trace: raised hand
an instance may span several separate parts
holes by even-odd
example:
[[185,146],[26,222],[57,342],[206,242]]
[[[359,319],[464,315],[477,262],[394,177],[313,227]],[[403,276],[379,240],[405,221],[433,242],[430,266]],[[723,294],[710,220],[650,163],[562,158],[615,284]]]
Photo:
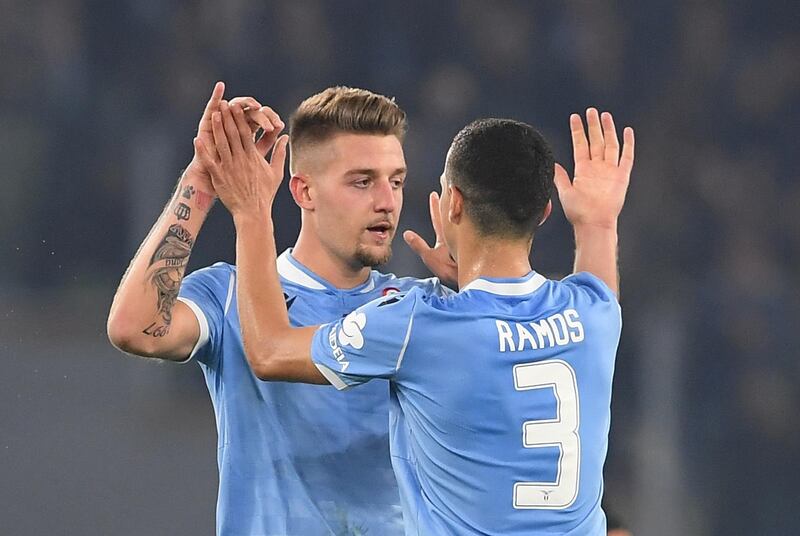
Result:
[[428,269],[444,283],[456,287],[458,279],[458,267],[445,243],[441,223],[439,205],[439,196],[436,192],[432,192],[429,197],[429,205],[431,220],[435,233],[435,244],[431,248],[420,235],[411,230],[404,231],[403,238],[411,249],[417,254]]
[[248,96],[236,97],[228,102],[231,107],[239,106],[243,110],[252,134],[255,135],[260,127],[262,134],[257,140],[255,145],[258,153],[265,157],[276,141],[285,125],[276,112],[270,107],[261,105],[255,98]]
[[211,113],[211,124],[213,144],[200,137],[195,138],[195,152],[199,155],[201,163],[209,171],[214,189],[222,202],[235,218],[240,215],[261,217],[269,214],[274,197],[283,178],[288,136],[277,138],[270,162],[265,159],[253,138],[252,131],[242,106],[233,106],[221,100],[220,111]]
[[624,203],[634,159],[634,133],[631,127],[624,128],[624,143],[620,154],[620,147],[612,115],[606,111],[600,116],[595,108],[589,108],[586,113],[588,132],[588,142],[581,118],[577,113],[570,116],[570,124],[575,164],[574,178],[571,182],[565,169],[556,163],[554,182],[567,218],[574,227],[585,225],[616,229],[617,220]]
[[[254,97],[246,96],[233,98],[228,104],[233,107],[239,107],[244,111],[248,126],[252,136],[257,132],[259,128],[263,130],[263,134],[256,143],[256,148],[264,158],[274,144],[285,125],[271,108],[261,105]],[[208,148],[213,148],[214,142],[212,124],[212,114],[220,111],[220,106],[223,101],[225,86],[223,82],[216,82],[199,123],[196,137],[204,142]],[[214,193],[209,172],[204,166],[196,148],[192,161],[187,168],[186,172],[200,182],[201,187],[205,187],[210,194]]]
[[[213,137],[211,127],[211,117],[213,113],[219,109],[219,105],[224,94],[225,87],[223,82],[217,82],[214,87],[210,98],[207,103],[198,125],[197,136],[198,139],[211,140],[213,143]],[[195,149],[193,157],[185,172],[186,175],[192,177],[207,194],[214,195],[210,174],[204,165],[195,145]]]

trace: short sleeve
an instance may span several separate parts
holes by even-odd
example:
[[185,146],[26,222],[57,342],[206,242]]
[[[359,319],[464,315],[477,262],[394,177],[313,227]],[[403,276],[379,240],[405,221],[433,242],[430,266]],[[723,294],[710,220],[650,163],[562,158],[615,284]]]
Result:
[[591,301],[609,301],[618,304],[618,300],[616,294],[599,278],[588,272],[579,272],[562,279],[562,283],[572,287],[576,291],[582,294]]
[[200,327],[200,336],[188,360],[194,359],[208,366],[214,366],[217,360],[220,349],[225,318],[235,291],[235,279],[236,275],[233,267],[225,263],[217,263],[212,266],[198,270],[185,277],[182,283],[178,299],[187,305],[196,316]]
[[341,320],[320,326],[314,336],[312,344],[312,358],[318,368],[334,386],[341,390],[377,378],[391,379],[400,368],[412,332],[414,313],[421,289],[413,289],[407,293],[395,294],[377,299],[357,309]]
[[569,290],[572,296],[572,302],[584,318],[584,322],[588,321],[585,315],[590,314],[593,321],[597,323],[599,332],[619,334],[622,324],[622,315],[621,308],[616,295],[601,279],[588,272],[582,272],[566,277],[561,281]]

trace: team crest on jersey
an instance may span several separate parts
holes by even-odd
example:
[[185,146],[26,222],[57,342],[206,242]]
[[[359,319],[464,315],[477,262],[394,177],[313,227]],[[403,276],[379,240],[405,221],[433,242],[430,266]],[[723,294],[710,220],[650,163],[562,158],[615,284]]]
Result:
[[394,287],[385,287],[382,292],[382,296],[386,296],[399,293],[401,289]]
[[364,341],[362,331],[366,324],[366,314],[353,311],[342,321],[342,325],[338,333],[338,342],[343,346],[351,346],[357,350],[363,347]]

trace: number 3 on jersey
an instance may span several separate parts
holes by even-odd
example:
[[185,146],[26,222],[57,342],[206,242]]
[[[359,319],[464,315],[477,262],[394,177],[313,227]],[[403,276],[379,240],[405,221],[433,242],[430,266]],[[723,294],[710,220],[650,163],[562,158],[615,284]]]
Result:
[[578,491],[580,468],[580,439],[577,432],[579,424],[579,404],[576,380],[574,371],[570,365],[560,360],[550,360],[541,362],[515,365],[513,370],[515,387],[518,391],[547,388],[552,388],[556,399],[556,419],[527,421],[523,423],[523,444],[525,448],[558,447],[560,451],[556,478],[555,482],[515,482],[513,493],[514,509],[561,509],[569,507],[576,499]]

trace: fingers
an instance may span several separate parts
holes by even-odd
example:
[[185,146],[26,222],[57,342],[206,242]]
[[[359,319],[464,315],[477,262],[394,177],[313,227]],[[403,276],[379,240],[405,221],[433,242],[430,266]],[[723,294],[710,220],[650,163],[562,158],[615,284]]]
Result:
[[631,173],[634,161],[634,155],[635,141],[634,130],[630,127],[626,127],[623,132],[623,138],[624,142],[622,150],[622,154],[620,160],[619,165],[628,175]]
[[283,122],[280,118],[278,114],[271,108],[267,106],[263,106],[259,109],[261,113],[268,118],[272,125],[275,129],[282,130],[285,126]]
[[276,129],[270,132],[264,132],[258,139],[255,143],[255,147],[258,154],[263,158],[265,158],[270,149],[271,149],[280,135],[280,130]]
[[256,141],[256,151],[264,158],[274,145],[285,125],[278,115],[270,107],[262,107],[262,113],[269,118],[272,128],[270,129],[265,129],[263,135]]
[[206,145],[200,137],[196,137],[193,141],[195,152],[200,160],[201,164],[214,176],[216,173],[217,160],[212,153],[212,148],[207,147]]
[[266,131],[272,131],[274,128],[268,115],[262,111],[262,106],[254,97],[236,97],[229,102],[231,107],[240,107],[244,111],[251,134],[256,132],[260,128]]
[[590,154],[592,160],[602,160],[605,150],[605,146],[599,114],[596,108],[591,107],[586,110],[587,128],[589,136]]
[[443,241],[443,230],[441,222],[440,205],[440,199],[437,192],[432,192],[429,196],[429,207],[431,220],[434,230],[437,244],[438,243]]
[[[252,133],[243,109],[238,106],[231,107],[234,122],[238,133],[236,134],[242,147],[245,152],[253,151],[255,148],[252,136]],[[231,133],[229,133],[230,138]]]
[[416,255],[423,259],[427,256],[428,252],[432,249],[420,235],[415,232],[407,229],[403,234],[404,240]]
[[605,112],[601,115],[601,119],[603,130],[603,135],[605,143],[605,149],[604,160],[614,165],[618,165],[619,155],[619,142],[612,114]]
[[243,152],[244,151],[236,123],[233,116],[232,109],[226,101],[222,101],[220,106],[223,130],[226,137],[230,152],[234,156]]
[[230,149],[223,125],[222,118],[222,112],[212,112],[212,130],[215,146],[220,159],[223,162],[229,162],[232,157],[231,149]]
[[287,147],[289,139],[289,135],[284,135],[279,138],[275,146],[271,159],[270,166],[275,174],[276,177],[282,178],[284,173],[287,150]]
[[211,119],[211,114],[218,109],[224,93],[225,86],[223,82],[217,81],[212,91],[212,94],[205,108],[201,121],[205,120],[207,121]]
[[573,155],[576,165],[580,162],[587,160],[590,160],[589,145],[586,138],[581,117],[577,114],[570,114],[570,126],[573,148]]
[[569,176],[566,170],[560,164],[556,163],[555,165],[554,182],[560,198],[562,198],[563,193],[566,193],[572,186]]

